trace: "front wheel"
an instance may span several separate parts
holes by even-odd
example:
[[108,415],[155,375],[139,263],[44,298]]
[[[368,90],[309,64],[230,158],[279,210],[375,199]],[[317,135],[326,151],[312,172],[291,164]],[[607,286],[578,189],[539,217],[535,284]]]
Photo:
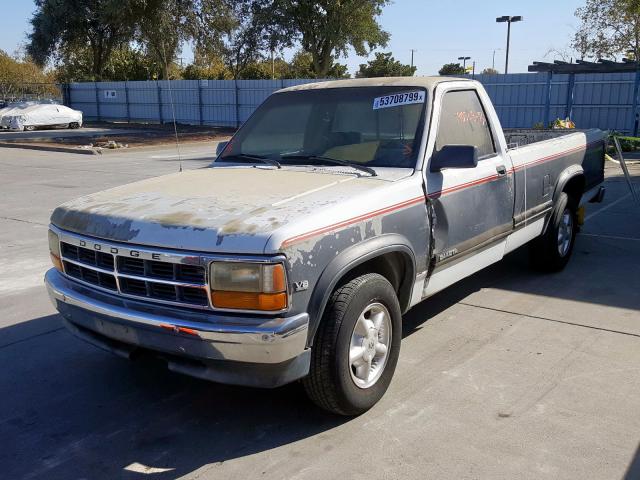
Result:
[[80,128],[80,124],[77,122],[72,122],[68,124],[68,128],[71,129],[76,129]]
[[547,230],[543,235],[532,242],[530,248],[530,256],[533,267],[541,271],[554,272],[562,270],[567,264],[571,256],[577,231],[577,221],[576,208],[571,198],[564,191],[558,199],[552,213]]
[[343,415],[358,415],[368,410],[379,401],[386,391],[392,379],[399,355],[401,340],[401,311],[395,290],[383,276],[376,274],[365,274],[354,279],[336,289],[331,296],[317,333],[312,350],[310,373],[303,381],[307,394],[320,407],[331,412]]
[[28,126],[24,126],[24,130],[29,131],[33,131],[35,130],[35,126],[31,125],[26,125]]

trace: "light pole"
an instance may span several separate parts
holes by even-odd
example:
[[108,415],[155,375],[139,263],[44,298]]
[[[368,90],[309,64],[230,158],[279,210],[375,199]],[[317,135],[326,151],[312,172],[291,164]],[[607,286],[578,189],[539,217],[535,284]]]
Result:
[[494,49],[493,52],[492,69],[495,70],[495,57],[496,51],[500,51],[502,49],[498,48],[496,49]]
[[417,49],[411,49],[411,65],[412,69],[414,65],[414,52],[417,52]]
[[458,57],[458,61],[459,60],[463,61],[463,68],[466,75],[466,61],[471,59],[471,57],[467,56],[460,56],[462,57]]
[[505,70],[505,74],[509,73],[508,72],[509,53],[510,43],[510,38],[511,22],[518,22],[523,20],[523,16],[503,16],[496,18],[496,22],[500,23],[504,23],[504,22],[508,23],[507,40],[506,53]]

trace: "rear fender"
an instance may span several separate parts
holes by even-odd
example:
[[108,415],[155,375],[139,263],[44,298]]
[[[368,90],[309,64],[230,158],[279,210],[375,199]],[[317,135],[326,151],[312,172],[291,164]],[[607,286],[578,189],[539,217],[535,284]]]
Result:
[[[559,197],[565,190],[568,184],[573,181],[579,181],[582,185],[579,193],[580,197],[584,192],[583,189],[585,181],[585,176],[584,171],[581,165],[574,164],[563,170],[559,176],[554,189],[553,198],[553,205],[556,205]],[[549,215],[546,222],[543,232],[545,233],[552,215]],[[576,198],[576,200],[579,204],[580,198]]]
[[554,191],[553,198],[554,204],[569,182],[576,177],[581,177],[584,181],[584,171],[581,165],[573,164],[575,165],[571,165],[562,171],[558,178]]

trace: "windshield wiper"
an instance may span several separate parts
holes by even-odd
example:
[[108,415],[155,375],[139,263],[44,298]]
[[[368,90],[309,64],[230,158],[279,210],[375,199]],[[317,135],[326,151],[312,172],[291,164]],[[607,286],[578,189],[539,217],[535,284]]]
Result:
[[225,156],[219,158],[220,161],[237,160],[242,160],[257,161],[274,166],[281,169],[281,164],[277,160],[267,157],[259,155],[239,153]]
[[308,160],[325,161],[331,163],[347,166],[363,171],[373,176],[378,176],[374,169],[357,163],[323,156],[316,155],[302,154],[290,154],[281,156],[282,160],[292,159],[293,160]]

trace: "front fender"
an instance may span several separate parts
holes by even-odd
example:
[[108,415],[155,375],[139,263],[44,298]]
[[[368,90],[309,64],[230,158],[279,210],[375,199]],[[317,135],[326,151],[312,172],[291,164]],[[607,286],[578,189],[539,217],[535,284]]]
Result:
[[361,242],[346,249],[332,260],[322,272],[315,286],[308,305],[308,311],[310,319],[308,343],[311,344],[329,299],[338,282],[350,271],[367,261],[388,253],[395,252],[401,253],[407,259],[403,284],[408,281],[409,289],[408,294],[402,295],[401,304],[401,310],[405,310],[411,297],[411,291],[416,275],[416,262],[413,247],[406,237],[399,234],[384,234]]

